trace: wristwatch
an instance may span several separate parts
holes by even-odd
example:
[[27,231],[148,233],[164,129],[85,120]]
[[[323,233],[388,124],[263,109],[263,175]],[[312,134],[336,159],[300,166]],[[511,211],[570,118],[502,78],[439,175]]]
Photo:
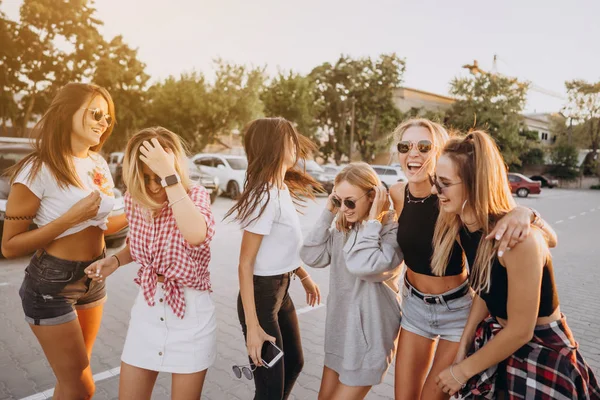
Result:
[[174,185],[180,182],[181,182],[180,176],[176,173],[171,175],[164,177],[166,178],[161,179],[161,185],[162,187],[166,187]]

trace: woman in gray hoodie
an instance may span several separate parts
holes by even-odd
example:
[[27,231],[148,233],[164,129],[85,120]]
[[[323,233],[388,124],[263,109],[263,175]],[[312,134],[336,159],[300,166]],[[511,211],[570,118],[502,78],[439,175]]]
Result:
[[[325,336],[325,358],[319,400],[340,399],[363,399],[373,385],[381,383],[395,355],[395,342],[400,326],[401,313],[397,291],[403,257],[396,240],[397,225],[394,211],[389,210],[389,198],[376,173],[367,163],[350,163],[336,176],[334,189],[317,224],[305,240],[300,253],[302,260],[311,267],[322,268],[331,265]],[[335,227],[331,226],[335,218]]]

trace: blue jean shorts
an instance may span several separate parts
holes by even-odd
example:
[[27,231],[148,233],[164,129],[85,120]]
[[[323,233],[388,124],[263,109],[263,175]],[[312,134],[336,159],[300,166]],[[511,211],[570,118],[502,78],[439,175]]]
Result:
[[94,260],[80,262],[61,259],[48,254],[45,250],[38,250],[32,258],[25,271],[25,277],[19,291],[26,321],[33,325],[56,325],[69,322],[77,318],[75,310],[94,307],[103,304],[106,299],[105,282],[95,282],[88,278],[84,271],[86,267],[95,261],[104,257],[104,253]]
[[[406,278],[402,289],[402,311],[403,315],[401,323],[402,329],[430,339],[441,339],[453,342],[459,342],[470,312],[474,294],[467,281],[458,287],[444,293],[436,295],[426,294],[415,289]],[[447,301],[445,298],[457,292],[466,294]]]

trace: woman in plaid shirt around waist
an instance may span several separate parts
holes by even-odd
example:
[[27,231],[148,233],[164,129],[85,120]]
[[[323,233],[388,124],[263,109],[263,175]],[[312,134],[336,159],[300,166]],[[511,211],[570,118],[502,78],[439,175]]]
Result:
[[445,146],[437,163],[433,192],[438,195],[440,202],[440,214],[434,236],[433,272],[442,276],[454,241],[459,237],[471,269],[470,284],[476,293],[454,363],[439,374],[435,380],[443,392],[453,395],[458,392],[463,399],[519,399],[542,400],[559,399],[600,400],[600,390],[593,372],[582,357],[564,316],[560,310],[551,257],[543,231],[537,227],[524,240],[499,256],[499,244],[485,239],[496,223],[515,206],[508,182],[504,161],[493,139],[483,131],[473,131],[464,138],[451,139]]
[[200,398],[207,369],[213,364],[216,356],[216,331],[215,308],[210,297],[211,287],[208,266],[211,257],[209,245],[214,233],[214,219],[211,213],[209,195],[203,187],[191,185],[188,175],[186,154],[178,136],[162,127],[145,129],[133,136],[128,143],[124,158],[123,177],[128,189],[125,198],[125,209],[130,228],[127,246],[115,255],[91,265],[86,271],[94,280],[103,280],[121,265],[136,261],[140,266],[135,282],[141,287],[133,307],[127,336],[122,356],[119,399],[150,399],[158,372],[172,372],[172,399]]

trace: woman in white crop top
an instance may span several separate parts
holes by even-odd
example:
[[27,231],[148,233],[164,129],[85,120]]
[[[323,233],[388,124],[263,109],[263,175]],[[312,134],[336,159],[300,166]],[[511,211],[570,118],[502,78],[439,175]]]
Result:
[[[286,400],[303,366],[303,356],[298,321],[293,302],[288,293],[291,278],[297,274],[306,292],[308,303],[313,306],[320,302],[320,293],[317,286],[302,267],[299,252],[302,245],[302,237],[299,218],[293,202],[300,200],[299,195],[314,197],[312,188],[321,186],[303,171],[293,169],[298,157],[305,157],[308,150],[315,148],[309,140],[298,134],[290,122],[282,118],[264,118],[250,122],[244,132],[244,146],[248,159],[248,166],[244,191],[236,205],[227,213],[226,217],[234,213],[244,229],[241,247],[239,268],[240,292],[238,299],[238,315],[246,341],[250,365],[234,366],[234,373],[240,377],[243,370],[247,378],[252,370],[256,389],[255,399]],[[269,340],[283,351],[283,359],[268,368],[264,368],[261,355],[262,345]]]
[[[33,151],[12,169],[11,189],[8,200],[2,242],[2,253],[7,257],[19,257],[36,251],[25,271],[25,277],[19,292],[26,319],[37,338],[56,376],[57,381],[55,395],[60,398],[92,398],[95,389],[89,364],[92,349],[99,327],[106,294],[104,283],[93,282],[84,274],[84,269],[95,260],[104,257],[104,234],[116,232],[124,228],[127,223],[124,216],[112,218],[107,217],[114,206],[113,182],[105,160],[97,153],[111,133],[114,126],[114,105],[109,93],[104,89],[92,84],[71,83],[61,88],[48,109],[34,129],[37,138]],[[28,230],[32,221],[39,229]],[[59,336],[70,340],[56,340]]]

